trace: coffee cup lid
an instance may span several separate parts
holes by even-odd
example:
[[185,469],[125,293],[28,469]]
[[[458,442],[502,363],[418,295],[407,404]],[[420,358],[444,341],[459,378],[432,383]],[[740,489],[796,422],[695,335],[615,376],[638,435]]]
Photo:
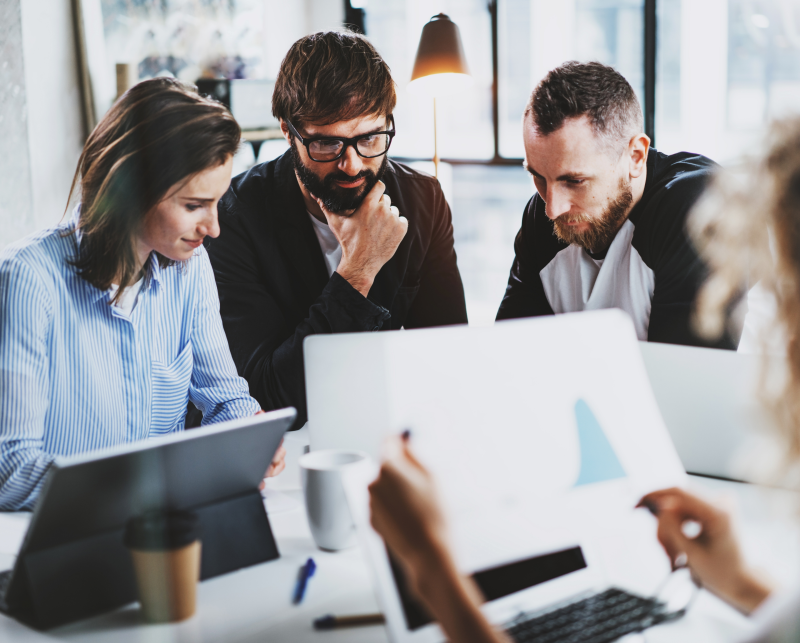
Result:
[[124,545],[131,549],[151,551],[171,550],[186,546],[199,539],[201,531],[199,519],[195,513],[183,511],[157,512],[153,511],[130,519],[126,526],[124,537]]

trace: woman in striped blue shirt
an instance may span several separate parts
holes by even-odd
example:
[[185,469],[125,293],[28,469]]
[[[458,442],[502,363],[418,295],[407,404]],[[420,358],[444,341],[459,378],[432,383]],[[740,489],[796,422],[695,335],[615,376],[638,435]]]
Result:
[[[261,410],[234,366],[219,315],[219,302],[213,272],[201,242],[219,234],[217,203],[230,185],[232,158],[240,142],[241,129],[225,108],[172,79],[155,79],[135,85],[111,109],[91,134],[80,158],[72,190],[80,183],[80,204],[70,221],[30,236],[6,248],[0,255],[0,510],[31,508],[53,458],[181,431],[188,399],[202,411],[204,425],[254,414]],[[275,475],[284,467],[281,447],[267,475]]]

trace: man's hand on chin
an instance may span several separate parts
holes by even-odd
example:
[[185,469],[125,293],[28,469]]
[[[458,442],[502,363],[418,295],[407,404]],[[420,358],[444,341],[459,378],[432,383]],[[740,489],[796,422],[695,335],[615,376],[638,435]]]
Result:
[[379,180],[351,216],[342,216],[329,212],[319,199],[318,203],[330,227],[342,247],[342,258],[336,271],[366,298],[377,274],[386,262],[394,255],[408,228],[408,220],[401,216],[396,206],[392,206],[390,197],[385,194],[385,184]]

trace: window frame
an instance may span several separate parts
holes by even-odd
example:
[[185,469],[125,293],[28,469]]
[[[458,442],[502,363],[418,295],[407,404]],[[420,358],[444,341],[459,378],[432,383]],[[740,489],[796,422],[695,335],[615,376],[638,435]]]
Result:
[[[499,151],[499,92],[498,88],[499,68],[498,37],[499,30],[498,19],[498,4],[505,0],[487,0],[487,10],[490,14],[491,22],[492,86],[492,110],[493,158],[485,160],[456,158],[440,158],[442,162],[454,165],[520,166],[524,159],[502,156]],[[644,0],[644,28],[642,36],[644,41],[644,104],[643,109],[645,132],[651,140],[651,145],[655,147],[655,104],[656,82],[656,53],[657,21],[656,0]],[[429,158],[407,157],[393,157],[400,161],[409,162],[430,160]],[[346,7],[350,7],[350,0],[345,0]]]

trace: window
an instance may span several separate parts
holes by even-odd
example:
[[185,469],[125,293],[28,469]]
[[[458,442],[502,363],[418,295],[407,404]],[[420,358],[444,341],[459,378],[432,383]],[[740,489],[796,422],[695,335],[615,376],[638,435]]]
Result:
[[505,291],[514,255],[514,239],[520,225],[524,208],[534,191],[533,184],[527,172],[520,165],[516,167],[460,164],[452,167],[452,197],[450,201],[453,213],[455,247],[458,257],[458,263],[464,285],[470,325],[485,325],[493,322]]
[[644,0],[498,0],[498,24],[499,152],[502,157],[519,158],[524,156],[521,133],[521,117],[532,90],[549,70],[568,60],[597,61],[613,66],[631,83],[640,101],[644,106],[643,18]]
[[779,0],[704,0],[704,2],[658,2],[658,8],[656,129],[659,147],[668,152],[687,150],[702,153],[724,164],[734,162],[759,142],[769,121],[798,111],[800,104],[800,7],[798,3]]
[[392,145],[392,156],[411,158],[431,158],[433,154],[433,100],[407,92],[422,27],[438,12],[445,13],[458,25],[474,85],[467,91],[437,99],[439,157],[475,160],[489,160],[493,154],[491,17],[485,0],[444,0],[433,4],[426,0],[378,0],[366,4],[366,33],[390,67],[397,83],[398,103],[395,113],[398,133]]

